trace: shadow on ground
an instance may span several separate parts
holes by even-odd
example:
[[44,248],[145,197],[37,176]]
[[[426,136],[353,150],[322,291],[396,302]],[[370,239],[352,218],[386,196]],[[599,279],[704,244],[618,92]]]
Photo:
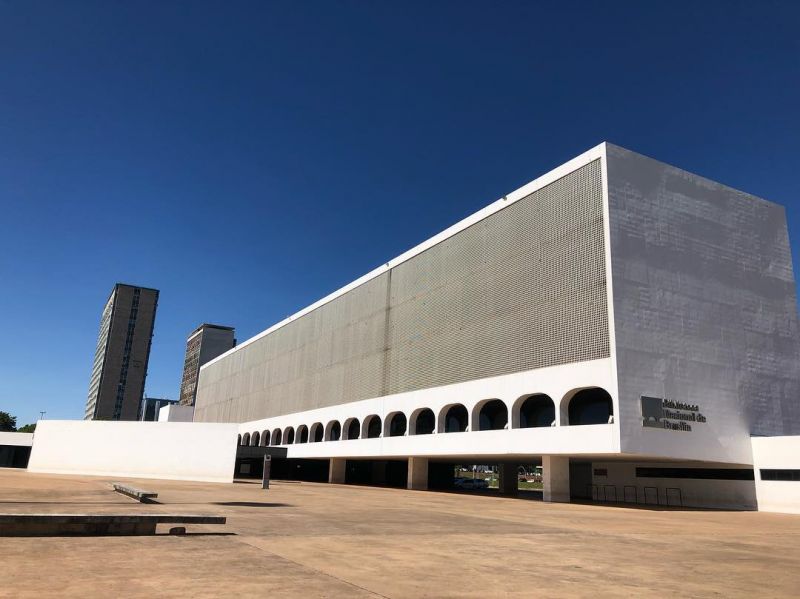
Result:
[[212,505],[228,506],[241,507],[292,507],[292,504],[281,503],[259,502],[237,501],[230,501],[226,502],[212,502]]

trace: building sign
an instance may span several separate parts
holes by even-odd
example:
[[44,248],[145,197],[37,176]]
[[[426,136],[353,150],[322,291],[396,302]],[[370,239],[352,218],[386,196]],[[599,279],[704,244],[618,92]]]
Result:
[[695,404],[690,404],[671,399],[641,396],[642,421],[644,427],[656,428],[687,432],[692,432],[694,423],[706,423],[706,418],[699,410],[699,406]]

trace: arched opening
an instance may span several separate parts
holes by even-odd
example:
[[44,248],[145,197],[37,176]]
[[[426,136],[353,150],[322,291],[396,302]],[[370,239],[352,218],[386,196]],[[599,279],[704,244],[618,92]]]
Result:
[[378,438],[381,436],[382,424],[380,417],[376,415],[369,415],[364,422],[364,429],[362,437],[369,438]]
[[386,428],[384,436],[394,437],[399,436],[405,436],[407,429],[407,420],[405,414],[401,412],[395,412],[389,414],[386,418]]
[[326,427],[326,431],[325,438],[328,441],[338,441],[341,437],[341,426],[338,421],[330,421]]
[[309,433],[307,425],[300,425],[297,429],[297,438],[296,442],[302,444],[307,443],[309,439]]
[[259,446],[260,442],[260,434],[257,430],[256,432],[252,433],[251,440],[251,446],[255,446],[255,447]]
[[310,438],[312,442],[323,442],[324,429],[323,425],[318,422],[313,424],[312,424],[310,432]]
[[574,394],[569,401],[568,410],[568,424],[572,426],[581,425],[606,424],[612,421],[613,411],[613,404],[612,399],[608,392],[601,388],[594,387],[581,390]]
[[250,433],[245,433],[242,439],[242,445],[247,446],[251,445],[250,444]]
[[519,407],[519,428],[550,427],[555,423],[556,418],[555,405],[552,399],[546,394],[534,394],[524,399]]
[[293,427],[288,427],[284,429],[283,438],[283,443],[287,445],[293,444],[295,435]]
[[272,438],[272,445],[274,446],[281,445],[282,435],[281,429],[274,429],[271,436]]
[[349,440],[359,439],[361,426],[359,420],[356,418],[350,418],[345,421],[344,432],[345,434],[344,439]]
[[264,430],[261,434],[261,446],[269,446],[270,438],[270,434],[268,430]]
[[412,426],[410,434],[415,435],[433,434],[435,427],[435,416],[432,410],[424,408],[414,412],[412,415]]
[[473,411],[473,426],[472,430],[482,431],[493,430],[501,430],[505,429],[508,423],[508,410],[505,403],[501,400],[497,399],[493,399],[478,404],[476,408],[477,413]]
[[447,433],[460,432],[466,432],[468,425],[468,410],[461,404],[455,404],[443,409],[440,416],[440,426],[441,432]]
[[242,435],[240,434],[238,436],[237,443],[240,447],[242,444]]

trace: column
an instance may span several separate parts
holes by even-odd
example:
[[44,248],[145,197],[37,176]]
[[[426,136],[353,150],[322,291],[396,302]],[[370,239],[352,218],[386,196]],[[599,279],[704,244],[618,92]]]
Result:
[[548,502],[570,502],[570,494],[569,458],[561,456],[543,456],[542,460],[543,472],[543,501]]
[[518,464],[514,463],[501,463],[499,466],[499,490],[502,495],[518,495]]
[[427,490],[428,486],[428,458],[410,457],[408,460],[408,469],[407,488],[415,490]]
[[340,484],[345,484],[346,464],[346,459],[342,458],[331,458],[329,462],[329,483]]

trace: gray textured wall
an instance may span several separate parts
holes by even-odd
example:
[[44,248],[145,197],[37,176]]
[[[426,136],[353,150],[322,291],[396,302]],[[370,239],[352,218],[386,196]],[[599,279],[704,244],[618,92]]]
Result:
[[554,365],[608,357],[609,349],[604,252],[602,184],[600,161],[596,160],[476,223],[370,281],[202,369],[197,392],[195,420],[240,422],[420,389]]
[[[783,434],[800,432],[800,388],[797,313],[793,272],[784,211],[782,207],[609,144],[608,149],[608,176],[613,293],[623,451],[657,452],[672,445],[703,456],[743,456],[749,453],[748,434]],[[643,394],[697,403],[709,420],[688,433],[642,428],[639,398]]]

